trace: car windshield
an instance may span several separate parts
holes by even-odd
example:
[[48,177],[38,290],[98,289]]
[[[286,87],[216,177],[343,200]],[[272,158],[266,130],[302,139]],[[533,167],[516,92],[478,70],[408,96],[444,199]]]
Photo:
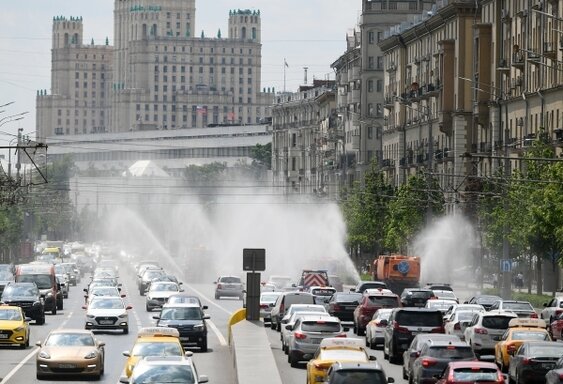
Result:
[[536,345],[530,344],[529,349],[528,356],[535,357],[555,357],[560,358],[563,354],[563,344],[557,343],[553,343],[553,345]]
[[335,322],[328,322],[321,320],[315,321],[307,321],[303,322],[301,326],[301,330],[305,332],[327,332],[331,333],[338,332],[341,330],[340,324]]
[[112,287],[95,287],[95,288],[91,290],[91,295],[96,296],[117,296],[120,294],[119,293],[116,288]]
[[21,321],[22,319],[21,311],[20,310],[12,309],[2,309],[4,310],[0,310],[0,320],[15,321]]
[[331,380],[331,384],[346,384],[350,383],[365,384],[381,384],[388,383],[384,376],[383,372],[375,370],[368,370],[354,369],[352,370],[340,370],[335,372]]
[[151,341],[149,342],[136,343],[131,354],[134,356],[183,356],[183,352],[179,343],[175,342],[159,342]]
[[369,300],[371,305],[374,305],[382,307],[397,307],[398,305],[398,301],[396,297],[392,296],[381,296],[375,295],[377,296],[369,296]]
[[465,347],[461,346],[438,346],[430,347],[427,354],[428,356],[443,359],[461,359],[474,358],[475,356],[473,350],[468,346]]
[[51,281],[52,276],[47,274],[24,274],[18,276],[18,282],[34,282],[38,289],[48,289],[52,288],[52,279]]
[[3,293],[3,297],[9,297],[38,296],[39,294],[38,290],[35,286],[31,285],[10,285],[5,288]]
[[468,321],[472,320],[473,316],[474,316],[474,312],[468,312],[470,311],[465,312],[458,312],[457,315],[459,321]]
[[139,384],[170,383],[174,383],[191,384],[195,383],[194,373],[190,365],[171,365],[167,364],[165,365],[157,365],[145,366],[140,368],[136,368],[133,374],[133,378],[132,382]]
[[362,296],[361,294],[351,293],[349,294],[337,294],[335,298],[336,302],[358,302],[361,300]]
[[443,325],[443,321],[442,316],[440,312],[425,312],[403,311],[397,312],[396,321],[403,326],[409,326],[438,327]]
[[148,270],[144,273],[143,278],[144,279],[151,279],[158,276],[163,275],[164,275],[164,272],[161,270]]
[[0,270],[0,281],[9,281],[13,280],[13,275],[12,273],[8,271]]
[[158,284],[152,283],[151,286],[150,290],[153,291],[178,291],[178,286],[175,284]]
[[508,327],[508,323],[515,317],[503,316],[484,316],[482,320],[482,326],[486,328],[495,329],[507,329]]
[[512,332],[511,340],[536,340],[540,341],[549,340],[549,337],[547,333],[543,332],[536,332],[528,331],[524,332]]
[[304,312],[326,312],[326,308],[318,306],[313,307],[299,306],[291,306],[288,312],[288,315],[292,315],[293,313]]
[[421,298],[428,298],[434,296],[434,293],[431,291],[410,291],[410,292],[407,297],[408,298],[418,299]]
[[365,352],[360,350],[343,349],[339,348],[329,349],[323,350],[319,358],[322,360],[347,361],[345,360],[352,361],[368,361],[368,358]]
[[493,382],[499,379],[500,374],[496,369],[492,368],[469,367],[465,368],[460,368],[454,369],[453,373],[453,377],[454,381],[467,382],[486,382],[490,381]]
[[434,308],[442,310],[445,310],[449,309],[452,305],[452,303],[445,302],[433,300],[429,300],[426,305],[427,305],[428,308]]
[[222,277],[220,280],[221,283],[231,283],[229,284],[236,283],[241,283],[241,282],[240,278],[236,277]]
[[533,308],[530,303],[524,302],[525,303],[509,302],[504,302],[503,305],[503,309],[514,310],[534,311],[533,310]]
[[260,301],[263,302],[274,303],[277,299],[279,296],[280,295],[268,294],[262,294],[260,298]]
[[455,300],[456,297],[454,293],[450,291],[436,291],[434,292],[435,296],[442,298],[450,298]]
[[90,305],[90,309],[123,309],[124,307],[123,302],[120,300],[108,299],[102,298],[104,299],[99,299],[92,301]]
[[477,297],[476,302],[479,304],[487,304],[491,305],[496,301],[500,300],[500,298],[495,296],[482,296],[478,298]]
[[176,308],[164,308],[161,313],[160,318],[163,320],[201,320],[203,315],[201,309],[198,307],[188,307],[186,308],[178,307]]
[[200,305],[200,302],[198,298],[193,296],[178,296],[172,295],[168,300],[168,304],[177,303],[196,304]]
[[59,346],[63,347],[84,346],[95,346],[94,340],[92,336],[87,334],[71,333],[57,333],[49,336],[45,343],[45,346]]

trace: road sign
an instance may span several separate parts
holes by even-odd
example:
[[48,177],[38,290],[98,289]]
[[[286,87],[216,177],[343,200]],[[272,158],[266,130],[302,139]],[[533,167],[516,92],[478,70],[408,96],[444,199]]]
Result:
[[265,249],[243,249],[243,271],[265,271]]
[[501,272],[505,273],[506,272],[511,272],[512,266],[511,260],[509,259],[501,259],[500,263],[501,271]]

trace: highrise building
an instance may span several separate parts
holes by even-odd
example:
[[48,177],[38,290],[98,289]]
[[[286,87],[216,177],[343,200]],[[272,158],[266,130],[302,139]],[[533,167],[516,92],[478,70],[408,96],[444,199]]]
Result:
[[140,1],[116,0],[114,8],[114,45],[83,45],[82,18],[55,17],[53,28],[52,74],[51,95],[39,90],[37,101],[37,130],[39,139],[55,135],[205,127],[211,125],[255,124],[267,118],[266,108],[273,102],[274,92],[261,92],[261,20],[259,11],[239,10],[229,11],[227,38],[219,30],[215,37],[205,37],[203,30],[198,37],[195,31],[195,0],[176,0]]

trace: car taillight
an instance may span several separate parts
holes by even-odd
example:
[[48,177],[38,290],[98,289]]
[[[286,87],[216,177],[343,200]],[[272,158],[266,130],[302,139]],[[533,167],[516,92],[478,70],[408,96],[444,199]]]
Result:
[[361,306],[360,309],[360,314],[365,315],[370,313],[371,312],[367,307],[363,306]]
[[341,308],[338,304],[334,304],[332,308],[333,308],[333,311],[340,311],[341,309]]
[[334,337],[341,338],[345,338],[347,337],[346,333],[343,332],[339,334]]
[[270,306],[267,304],[260,304],[260,308],[262,309],[266,309]]
[[436,360],[432,358],[423,358],[422,361],[422,366],[426,368],[433,366],[437,363],[437,360]]
[[482,328],[475,328],[474,331],[476,334],[488,334],[488,331],[486,329]]
[[501,372],[498,372],[498,376],[497,380],[499,384],[501,383],[504,384],[505,382],[505,380]]
[[510,343],[507,347],[507,351],[508,353],[512,353],[516,351],[517,347],[515,345],[511,344]]
[[433,328],[431,332],[432,333],[445,333],[445,330],[443,326],[439,326],[441,327]]
[[396,321],[394,321],[393,324],[393,328],[395,332],[404,333],[409,333],[411,332],[407,328],[399,326],[398,322]]
[[555,309],[555,314],[556,316],[554,317],[558,317],[558,314],[559,316],[562,312],[563,314],[563,309],[557,309],[556,311]]
[[524,358],[523,360],[522,358],[522,365],[529,365],[531,362],[532,361],[528,358]]
[[531,314],[530,318],[536,318],[537,320],[538,317],[537,312],[536,314],[535,312]]
[[295,332],[294,335],[295,338],[301,340],[305,339],[307,337],[306,334],[305,334],[301,332]]
[[454,326],[454,330],[461,330],[461,328],[460,323],[456,323]]
[[562,380],[563,380],[563,373],[559,373],[559,379]]

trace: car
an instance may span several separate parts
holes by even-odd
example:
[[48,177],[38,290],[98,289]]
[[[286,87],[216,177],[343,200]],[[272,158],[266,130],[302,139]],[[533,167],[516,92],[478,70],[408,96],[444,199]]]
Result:
[[29,347],[30,339],[30,331],[29,322],[31,319],[26,317],[21,307],[16,306],[6,305],[2,305],[0,308],[0,345],[17,345],[23,349]]
[[292,331],[287,329],[285,325],[294,325],[297,320],[305,316],[314,315],[326,317],[331,317],[328,313],[320,311],[310,311],[306,310],[297,311],[293,312],[289,318],[282,321],[282,328],[280,334],[282,345],[282,349],[286,355],[288,352],[288,347],[287,342],[289,339]]
[[551,370],[555,368],[557,362],[563,355],[563,343],[555,342],[551,341],[547,342],[533,341],[525,341],[510,359],[510,363],[508,371],[509,380],[516,384],[525,384],[537,382],[544,383],[546,374]]
[[494,363],[478,361],[458,361],[454,362],[449,362],[447,367],[438,378],[437,384],[463,384],[472,383],[495,384],[505,384],[505,378]]
[[400,298],[402,306],[407,307],[425,307],[427,301],[436,297],[431,289],[415,288],[405,288],[401,294]]
[[493,353],[496,344],[508,328],[510,320],[517,318],[517,315],[512,312],[504,311],[490,311],[475,313],[472,320],[467,326],[464,332],[465,341],[470,345],[476,353],[483,354],[488,352]]
[[321,342],[313,357],[307,363],[306,369],[307,371],[307,383],[315,383],[324,382],[326,378],[328,369],[337,361],[342,362],[351,362],[366,363],[376,360],[375,356],[371,356],[366,349],[365,345],[361,339],[347,338],[324,338]]
[[285,292],[279,296],[270,314],[271,322],[271,328],[281,332],[281,321],[284,316],[289,308],[293,304],[315,304],[314,296],[312,294],[305,292]]
[[531,303],[527,301],[507,300],[498,300],[490,306],[490,310],[500,310],[511,311],[518,315],[519,318],[538,318],[537,314]]
[[401,358],[403,353],[408,347],[417,333],[444,333],[444,324],[442,314],[438,309],[414,308],[396,308],[392,310],[384,335],[384,357],[393,363]]
[[158,277],[162,276],[166,274],[164,270],[160,269],[151,269],[149,268],[144,271],[138,281],[138,287],[140,296],[144,296],[152,280]]
[[88,330],[121,330],[125,334],[129,334],[129,323],[127,310],[133,309],[131,305],[126,305],[121,297],[107,296],[99,296],[92,299],[87,306],[81,307],[86,310],[85,319],[85,324],[84,328]]
[[371,321],[367,324],[365,333],[365,337],[366,345],[371,348],[375,349],[379,345],[383,345],[384,337],[384,328],[387,326],[390,314],[392,309],[384,308],[377,310],[373,315]]
[[413,383],[412,376],[412,367],[415,360],[420,356],[420,352],[425,343],[429,342],[431,340],[437,341],[452,342],[458,342],[462,341],[458,337],[454,335],[421,333],[416,335],[413,339],[408,349],[404,351],[403,356],[403,362],[402,375],[404,379],[409,381],[409,383]]
[[292,367],[297,367],[298,361],[310,360],[318,349],[320,344],[324,338],[335,337],[346,337],[347,328],[343,328],[338,318],[315,315],[310,315],[298,318],[294,325],[285,325],[286,329],[292,332],[287,342],[288,354],[288,361]]
[[46,312],[50,311],[52,315],[56,315],[58,309],[61,309],[63,300],[62,292],[61,292],[59,284],[57,282],[53,265],[41,263],[39,264],[28,264],[18,265],[16,268],[16,274],[15,281],[19,283],[22,282],[26,282],[35,283],[44,301],[45,310]]
[[460,311],[481,312],[486,312],[485,308],[481,305],[477,304],[452,304],[452,306],[445,312],[444,316],[444,320],[446,321],[450,321],[456,311]]
[[45,312],[44,303],[41,299],[41,294],[35,283],[18,283],[12,282],[7,285],[2,294],[0,300],[1,303],[8,305],[21,307],[24,312],[25,316],[31,318],[38,325],[43,325],[45,322]]
[[125,351],[122,353],[127,359],[124,370],[125,376],[130,377],[135,366],[140,360],[147,356],[184,356],[184,350],[179,339],[180,335],[178,330],[171,327],[144,327],[139,330],[133,348],[129,351]]
[[342,321],[353,321],[354,317],[354,311],[363,297],[361,293],[351,292],[337,292],[332,296],[328,302],[328,306],[327,311],[332,316],[338,317]]
[[561,357],[557,362],[552,370],[548,371],[546,375],[545,374],[546,384],[560,384],[563,380],[563,357]]
[[394,383],[395,381],[393,377],[387,377],[383,368],[376,362],[363,363],[351,362],[343,362],[337,361],[328,369],[326,384],[353,384],[376,383]]
[[[67,276],[64,274],[56,274],[57,284],[60,286],[63,298],[65,299],[69,297],[69,284]],[[59,308],[57,309],[61,309],[63,308]]]
[[196,346],[203,352],[207,352],[208,347],[207,332],[207,325],[205,320],[210,319],[210,316],[204,313],[200,305],[194,303],[184,304],[174,304],[166,304],[162,307],[161,314],[152,317],[157,320],[157,327],[166,327],[178,329],[180,343],[184,348]]
[[151,284],[147,293],[145,303],[145,307],[147,312],[151,312],[155,309],[160,308],[166,303],[168,299],[171,295],[176,294],[183,291],[177,283],[171,282],[162,282],[158,281]]
[[378,309],[385,308],[394,308],[402,306],[399,297],[399,296],[386,289],[374,289],[376,290],[366,289],[359,304],[355,309],[353,314],[354,316],[353,320],[354,324],[354,333],[360,336],[365,335],[366,326],[372,319],[373,315]]
[[285,276],[271,275],[266,283],[266,284],[270,284],[276,287],[276,290],[281,291],[292,288],[292,278],[288,276]]
[[185,383],[196,384],[207,383],[209,380],[206,375],[199,375],[195,366],[193,359],[189,357],[179,356],[147,356],[137,364],[130,378],[124,376],[120,378],[120,383],[138,384],[157,383]]
[[436,283],[430,282],[425,285],[424,288],[432,290],[440,290],[453,291],[451,284],[447,283]]
[[188,304],[192,303],[197,304],[201,307],[202,310],[207,310],[209,306],[205,305],[202,305],[200,298],[197,296],[187,294],[183,293],[172,294],[168,299],[167,304]]
[[463,304],[475,304],[482,305],[485,309],[487,312],[493,304],[497,301],[503,299],[498,296],[492,295],[478,295],[472,297],[467,301]]
[[237,297],[242,301],[244,297],[244,286],[242,282],[240,277],[236,276],[220,276],[215,283],[215,299],[219,299],[222,297]]
[[476,356],[473,350],[467,343],[460,341],[452,341],[430,340],[422,346],[418,356],[413,363],[410,378],[411,382],[418,383],[426,383],[435,381],[435,376],[441,374],[447,366],[450,361],[472,361],[476,360]]
[[350,287],[350,292],[354,292],[363,294],[366,289],[386,289],[388,288],[386,283],[379,281],[360,281],[355,287],[351,288]]
[[268,292],[276,292],[280,290],[274,285],[270,283],[262,283],[260,287],[260,291],[261,293]]
[[510,320],[509,327],[503,335],[500,341],[495,346],[495,361],[500,368],[502,372],[506,372],[509,366],[510,360],[510,356],[514,354],[521,344],[525,341],[551,341],[551,338],[546,329],[546,325],[544,321],[540,319],[523,319],[519,318]]
[[543,303],[543,307],[544,307],[540,313],[540,318],[544,320],[550,325],[559,315],[563,314],[563,296],[556,296],[546,303]]
[[436,299],[452,301],[459,303],[459,300],[455,294],[452,290],[448,290],[432,289],[433,292]]
[[15,278],[13,273],[11,269],[7,270],[0,270],[0,296],[2,295],[4,288],[5,290],[6,285],[15,281]]
[[331,287],[312,286],[308,288],[308,292],[309,292],[315,296],[315,300],[316,304],[318,304],[328,306],[328,303],[331,297],[336,293],[336,289],[332,287]]
[[452,313],[452,315],[445,323],[445,334],[455,335],[459,337],[464,342],[465,338],[464,332],[466,328],[471,322],[475,313],[484,312],[484,308],[482,311],[478,310],[458,310]]
[[118,297],[125,298],[126,296],[125,294],[121,294],[117,287],[109,286],[93,286],[90,290],[84,289],[85,293],[84,297],[86,306],[94,298],[103,296],[106,297]]
[[328,277],[330,286],[335,288],[337,292],[343,292],[343,284],[339,276],[329,274]]
[[425,303],[425,308],[432,308],[440,310],[444,315],[452,306],[452,305],[457,304],[457,302],[452,300],[434,299],[430,299]]
[[76,286],[80,281],[80,273],[76,264],[77,263],[61,263],[60,265],[63,267],[68,277],[69,283],[72,286]]
[[548,329],[551,336],[554,341],[556,341],[563,340],[563,313],[561,313],[548,325]]
[[259,301],[260,309],[260,316],[265,324],[271,322],[270,314],[273,307],[277,299],[282,293],[280,292],[261,292]]
[[91,331],[79,329],[60,329],[51,331],[43,342],[38,341],[37,345],[39,348],[36,358],[36,378],[39,380],[45,379],[49,376],[85,376],[100,379],[104,372],[105,342],[97,340]]

